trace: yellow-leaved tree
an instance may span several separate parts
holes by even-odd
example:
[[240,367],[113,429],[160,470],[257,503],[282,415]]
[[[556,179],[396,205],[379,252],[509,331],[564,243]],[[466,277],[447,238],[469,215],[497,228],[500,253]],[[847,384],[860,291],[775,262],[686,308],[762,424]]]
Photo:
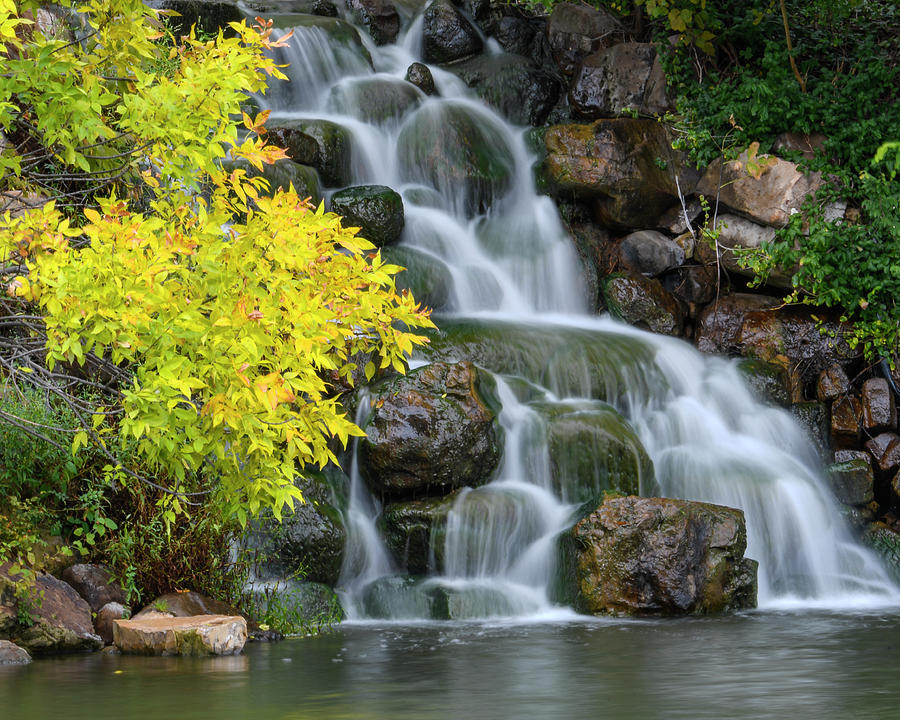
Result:
[[[362,434],[336,401],[328,381],[391,367],[403,373],[406,355],[425,340],[414,331],[432,324],[410,295],[397,293],[392,277],[400,268],[385,264],[370,243],[292,191],[268,193],[263,178],[250,178],[244,169],[222,169],[226,156],[260,168],[285,156],[264,142],[265,113],[253,118],[241,109],[249,92],[264,92],[268,79],[284,77],[265,51],[274,45],[269,24],[233,24],[231,36],[171,38],[154,12],[137,0],[91,0],[66,17],[58,12],[49,21],[39,2],[0,0],[0,37],[5,69],[0,79],[0,186],[7,209],[0,222],[0,248],[4,289],[0,358],[6,383],[27,380],[51,391],[82,420],[70,441],[101,448],[112,476],[142,480],[162,490],[164,516],[169,523],[191,502],[213,497],[242,522],[264,507],[278,512],[300,495],[293,482],[300,469],[335,461],[331,442]],[[44,427],[21,426],[58,442]]]

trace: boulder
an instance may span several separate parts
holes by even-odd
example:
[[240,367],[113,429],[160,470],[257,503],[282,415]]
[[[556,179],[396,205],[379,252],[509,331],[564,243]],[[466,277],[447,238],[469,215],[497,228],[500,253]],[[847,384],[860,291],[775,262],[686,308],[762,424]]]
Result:
[[344,227],[359,226],[361,235],[378,247],[399,243],[405,222],[403,202],[400,194],[388,187],[380,185],[366,185],[346,188],[333,194],[331,198],[331,210],[344,218]]
[[101,638],[105,644],[110,645],[113,641],[113,624],[115,620],[126,619],[130,617],[130,609],[118,602],[108,602],[101,607],[97,613],[94,625],[97,633]]
[[384,45],[393,43],[397,38],[400,28],[400,17],[395,5],[387,0],[346,0],[346,5],[356,17],[367,26],[369,33],[377,45]]
[[825,144],[827,139],[825,135],[818,133],[785,132],[778,135],[775,139],[772,146],[773,151],[780,152],[800,152],[806,160],[813,160],[816,154],[824,152]]
[[623,33],[620,22],[607,9],[569,3],[558,3],[553,7],[547,28],[547,35],[552,52],[559,67],[565,75],[571,75],[585,57],[602,48],[609,47],[620,41]]
[[276,126],[267,129],[267,139],[270,143],[282,148],[290,160],[300,164],[314,167],[319,161],[319,143],[315,137],[296,128]]
[[409,66],[405,77],[406,81],[416,86],[426,95],[430,96],[435,94],[436,90],[433,75],[427,65],[418,62],[414,62]]
[[234,615],[238,614],[236,610],[225,602],[203,595],[194,591],[168,593],[159,597],[144,607],[141,611],[134,615],[132,619],[143,619],[149,617],[187,617],[203,615]]
[[533,57],[532,49],[537,29],[534,23],[526,18],[508,15],[500,18],[493,33],[496,40],[506,52],[526,57]]
[[260,170],[243,159],[234,161],[227,161],[223,163],[223,167],[229,170],[244,169],[249,177],[263,176],[268,181],[268,188],[260,194],[272,196],[278,190],[286,191],[292,186],[300,198],[310,198],[312,203],[316,205],[321,201],[321,192],[318,175],[312,167],[300,164],[288,159],[281,159],[272,164],[265,164]]
[[606,306],[611,314],[628,323],[657,333],[678,336],[683,333],[683,315],[677,301],[662,285],[658,280],[633,273],[614,273],[602,279],[602,287]]
[[395,284],[398,291],[409,290],[420,305],[437,310],[447,309],[451,300],[454,280],[446,265],[440,258],[408,246],[403,245],[382,248],[382,258],[387,262],[404,267],[404,271],[395,276]]
[[157,9],[173,10],[178,14],[168,17],[175,35],[187,35],[195,24],[198,32],[215,35],[220,29],[227,35],[234,35],[234,31],[228,25],[232,22],[240,22],[245,19],[235,0],[156,0],[146,4]]
[[12,589],[16,581],[25,583],[27,595],[24,599],[20,596],[15,611],[19,618],[27,617],[26,624],[17,623],[10,634],[10,639],[34,655],[45,655],[78,652],[90,652],[100,649],[103,644],[99,636],[94,633],[90,607],[69,584],[41,572],[35,576],[33,582],[24,580],[20,575],[12,577],[0,571],[0,596],[5,598],[15,594]]
[[280,124],[275,129],[279,130],[288,129],[296,130],[314,139],[317,146],[317,153],[311,154],[312,146],[304,141],[304,145],[310,154],[301,156],[317,170],[324,185],[332,187],[342,187],[349,184],[351,176],[351,137],[349,131],[341,125],[327,120],[311,119],[301,119],[299,120],[279,120]]
[[419,105],[425,96],[413,83],[387,76],[377,76],[352,79],[332,86],[325,107],[330,111],[349,115],[367,123],[380,124],[397,124],[404,115]]
[[559,99],[562,89],[561,81],[557,76],[516,55],[498,54],[494,55],[481,55],[453,65],[449,69],[464,81],[480,98],[493,107],[510,122],[517,125],[542,125]]
[[110,572],[105,568],[98,565],[88,564],[75,564],[63,571],[61,578],[76,590],[87,602],[92,612],[96,613],[105,605],[110,602],[125,603],[126,599],[124,591],[118,583],[113,581]]
[[429,572],[440,571],[443,567],[444,532],[446,519],[458,496],[458,491],[445,497],[425,499],[387,504],[378,520],[378,527],[392,556],[400,568],[413,575],[423,575]]
[[659,61],[655,45],[651,43],[626,42],[617,44],[585,57],[574,75],[569,93],[569,100],[574,109],[584,118],[614,117],[629,111],[647,115],[663,115],[672,107],[667,97],[665,74]]
[[791,395],[792,385],[790,373],[783,367],[763,362],[754,358],[742,358],[738,365],[751,389],[760,401],[785,408],[792,408],[792,399]]
[[678,187],[685,196],[692,192],[699,173],[690,167],[686,155],[672,148],[673,137],[664,125],[652,120],[624,118],[598,120],[589,125],[573,124],[550,126],[544,137],[547,154],[542,166],[545,182],[552,193],[563,198],[570,197],[593,202],[597,219],[605,225],[633,229],[658,227],[658,218],[678,200]]
[[806,198],[825,185],[821,173],[803,174],[796,164],[771,156],[750,158],[745,150],[735,161],[716,160],[710,164],[697,186],[696,191],[709,197],[718,197],[719,202],[735,212],[756,222],[778,228],[786,226],[792,214],[798,213]]
[[451,364],[438,362],[411,372],[407,376],[389,379],[373,389],[372,414],[362,427],[368,436],[359,440],[360,472],[377,493],[395,497],[433,495],[464,486],[476,486],[489,480],[499,461],[500,451],[494,413],[487,404],[493,393],[490,378],[468,361]]
[[835,363],[822,370],[817,380],[816,395],[819,400],[824,402],[833,401],[845,395],[850,392],[851,384],[846,372],[840,364]]
[[831,407],[831,421],[830,425],[831,445],[836,448],[852,448],[858,444],[860,437],[860,429],[861,407],[858,397],[853,394],[848,394],[835,400]]
[[900,534],[883,522],[875,522],[870,525],[862,537],[864,544],[873,549],[881,558],[889,574],[893,577],[894,581],[900,583]]
[[718,298],[703,310],[698,318],[695,339],[696,346],[701,352],[734,355],[740,354],[741,348],[739,338],[744,319],[750,313],[777,307],[782,304],[780,299],[763,295],[740,293],[732,293]]
[[610,498],[561,537],[561,593],[566,590],[576,610],[590,614],[671,615],[716,613],[755,607],[757,562],[743,557],[746,546],[746,530],[743,514],[740,510],[704,503],[679,500],[628,496]]
[[334,18],[338,17],[337,7],[329,0],[244,0],[243,5],[255,13],[267,17],[275,13],[298,14],[307,14]]
[[875,461],[877,468],[881,471],[887,473],[895,471],[900,465],[900,436],[893,432],[885,432],[876,436],[865,443],[865,447],[871,454]]
[[635,271],[646,275],[655,276],[682,265],[685,260],[685,250],[669,237],[655,230],[644,230],[632,233],[623,238],[620,245],[620,251],[625,262]]
[[872,434],[887,430],[893,430],[897,428],[897,411],[893,394],[886,379],[882,378],[870,378],[864,382],[861,393],[862,421],[863,427],[868,433]]
[[478,31],[463,13],[454,6],[450,0],[434,0],[426,9],[423,16],[423,30],[424,50],[423,57],[426,62],[443,63],[450,63],[481,52],[483,48],[483,41]]
[[718,274],[715,267],[700,265],[685,265],[665,274],[662,280],[664,288],[669,292],[687,308],[692,316],[698,312],[699,308],[714,300],[719,289],[717,282]]
[[816,449],[819,457],[823,459],[829,457],[831,452],[830,431],[830,419],[828,409],[823,403],[814,400],[810,401],[793,399],[790,408],[790,412],[804,430]]
[[860,507],[866,506],[875,499],[873,490],[874,476],[871,460],[867,453],[859,451],[843,451],[852,455],[830,466],[828,475],[831,489],[837,499],[844,504]]
[[488,113],[461,102],[446,102],[422,105],[405,123],[398,137],[397,148],[401,177],[406,182],[419,183],[432,187],[451,204],[458,204],[460,211],[473,215],[483,212],[510,189],[514,177],[515,163],[513,153],[506,139],[506,130]]
[[32,659],[29,653],[23,648],[7,640],[0,640],[0,666],[17,665],[23,665],[31,663]]
[[247,624],[243,616],[199,615],[184,617],[161,617],[126,620],[115,620],[113,624],[114,644],[122,653],[145,655],[177,655],[188,656],[233,655],[241,652],[247,639]]

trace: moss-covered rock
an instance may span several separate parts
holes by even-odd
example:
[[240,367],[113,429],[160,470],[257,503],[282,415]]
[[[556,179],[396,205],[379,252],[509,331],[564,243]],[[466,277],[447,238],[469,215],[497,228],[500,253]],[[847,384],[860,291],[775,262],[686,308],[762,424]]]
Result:
[[350,132],[344,127],[331,121],[318,119],[301,119],[297,120],[282,120],[277,127],[299,131],[315,140],[318,153],[308,159],[320,175],[323,184],[330,187],[342,187],[350,183],[351,173],[352,142]]
[[683,333],[683,313],[676,299],[662,285],[658,280],[634,273],[613,273],[602,279],[602,288],[606,306],[613,315],[633,325],[658,333],[677,336]]
[[443,566],[443,544],[446,518],[456,500],[457,492],[445,497],[424,499],[390,504],[386,506],[378,520],[378,526],[388,548],[398,565],[412,575],[420,575],[440,570]]
[[392,77],[378,76],[354,79],[333,86],[327,101],[328,109],[355,117],[360,120],[369,123],[381,124],[396,123],[408,112],[418,106],[425,94],[411,83]]
[[387,262],[404,267],[404,271],[395,276],[395,284],[399,291],[408,290],[421,305],[437,311],[447,309],[450,302],[453,285],[453,279],[449,270],[442,260],[434,256],[408,246],[383,247],[382,256]]
[[378,247],[394,244],[399,242],[405,222],[403,202],[400,194],[386,186],[378,185],[351,186],[333,194],[331,200],[331,210],[344,218],[344,226],[359,226],[361,230],[360,234]]

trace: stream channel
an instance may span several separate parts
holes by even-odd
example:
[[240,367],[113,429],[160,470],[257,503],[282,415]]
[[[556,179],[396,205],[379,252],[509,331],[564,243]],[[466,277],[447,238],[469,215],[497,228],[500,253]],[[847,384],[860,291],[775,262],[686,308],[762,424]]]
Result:
[[[279,16],[279,27],[297,26],[283,57],[290,79],[259,101],[272,110],[270,125],[330,119],[351,131],[350,185],[382,184],[403,194],[406,218],[402,246],[415,249],[452,278],[452,290],[436,320],[443,333],[430,359],[474,361],[494,376],[501,405],[504,454],[492,483],[461,494],[447,520],[443,568],[418,586],[390,582],[396,571],[375,531],[379,504],[353,469],[346,556],[339,591],[349,619],[331,633],[274,644],[252,644],[238,657],[203,659],[147,658],[99,655],[42,660],[26,668],[0,668],[0,718],[105,718],[676,718],[896,718],[900,691],[900,594],[874,556],[853,540],[822,485],[822,462],[813,444],[787,412],[758,403],[733,362],[701,355],[683,341],[651,335],[587,313],[577,257],[550,199],[537,193],[523,128],[513,127],[479,101],[455,75],[432,65],[438,95],[429,98],[403,79],[410,63],[421,60],[422,20],[411,11],[396,44],[376,47],[362,29],[363,44],[331,31],[325,18]],[[613,412],[654,462],[655,477],[642,493],[719,503],[745,510],[748,529],[748,556],[759,561],[759,610],[724,617],[644,620],[583,618],[549,600],[555,539],[582,498],[549,470],[547,416],[605,417]],[[451,155],[461,139],[486,150],[497,181],[458,182]],[[430,621],[426,597],[438,585],[456,597],[456,621]]]

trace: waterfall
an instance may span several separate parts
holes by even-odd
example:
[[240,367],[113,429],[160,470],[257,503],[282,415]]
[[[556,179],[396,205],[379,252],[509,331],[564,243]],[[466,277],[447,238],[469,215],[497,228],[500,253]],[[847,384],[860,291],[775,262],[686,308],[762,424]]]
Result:
[[[396,618],[522,616],[564,612],[550,601],[555,538],[571,521],[573,511],[582,500],[552,468],[550,415],[584,423],[586,444],[605,442],[605,422],[618,424],[638,465],[644,448],[656,470],[654,484],[642,476],[642,491],[742,508],[748,524],[748,556],[760,562],[759,606],[859,606],[899,602],[898,592],[872,554],[855,543],[822,485],[822,469],[811,442],[787,412],[762,405],[753,397],[733,362],[704,356],[682,341],[655,336],[588,314],[579,260],[551,200],[536,191],[523,129],[513,127],[473,96],[456,75],[432,66],[437,94],[429,98],[403,80],[409,64],[421,61],[422,18],[412,21],[394,46],[376,47],[361,30],[362,43],[346,32],[343,20],[285,15],[278,21],[296,29],[290,46],[278,52],[292,80],[258,101],[271,110],[270,124],[306,118],[327,119],[344,126],[352,137],[352,184],[377,183],[397,189],[404,198],[406,222],[402,243],[441,263],[452,279],[451,313],[435,318],[440,327],[465,326],[480,339],[477,363],[494,376],[502,409],[503,457],[492,483],[459,492],[445,520],[441,567],[424,580],[399,577],[375,527],[381,508],[353,466],[350,504],[345,513],[349,539],[341,582],[342,598],[350,618]],[[455,150],[454,134],[491,154],[478,158],[480,175],[461,176],[452,162],[439,162],[435,156]],[[470,359],[466,342],[433,348],[433,359]],[[371,93],[389,93],[398,100],[375,112]]]

